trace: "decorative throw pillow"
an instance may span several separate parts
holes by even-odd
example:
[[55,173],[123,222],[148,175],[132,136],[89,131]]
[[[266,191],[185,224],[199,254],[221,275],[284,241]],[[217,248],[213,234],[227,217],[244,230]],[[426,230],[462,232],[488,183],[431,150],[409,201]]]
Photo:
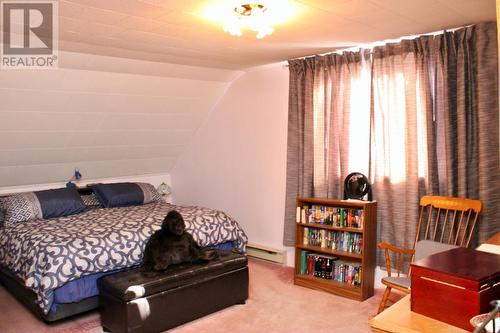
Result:
[[81,199],[76,189],[72,188],[63,188],[59,189],[20,193],[0,198],[0,205],[3,209],[4,215],[4,223],[5,225],[37,219],[45,219],[70,215],[80,213],[87,210]]
[[124,207],[134,205],[140,205],[152,202],[156,202],[164,200],[152,184],[145,183],[113,183],[109,184],[97,184],[92,187],[95,194],[102,206],[107,208],[116,207]]
[[94,208],[97,207],[101,207],[101,205],[98,199],[94,193],[86,195],[81,195],[82,200],[85,206],[90,208],[90,207]]
[[8,225],[14,223],[43,218],[42,210],[41,209],[40,204],[34,192],[26,192],[0,198],[1,204],[3,208],[4,212],[4,225]]
[[137,183],[137,184],[141,189],[144,195],[144,204],[152,202],[156,202],[163,201],[163,197],[162,196],[157,190],[154,186],[148,183]]
[[76,188],[59,188],[61,189],[56,189],[34,192],[40,203],[44,219],[66,216],[76,214],[86,211],[86,208]]

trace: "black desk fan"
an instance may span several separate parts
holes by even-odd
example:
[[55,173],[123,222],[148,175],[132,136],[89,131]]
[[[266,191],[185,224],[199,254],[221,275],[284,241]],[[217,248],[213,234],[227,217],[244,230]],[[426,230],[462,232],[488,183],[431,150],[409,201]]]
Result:
[[364,200],[366,195],[368,201],[372,201],[372,195],[371,186],[367,177],[361,173],[357,172],[353,172],[348,175],[345,179],[344,184],[344,199],[351,199]]

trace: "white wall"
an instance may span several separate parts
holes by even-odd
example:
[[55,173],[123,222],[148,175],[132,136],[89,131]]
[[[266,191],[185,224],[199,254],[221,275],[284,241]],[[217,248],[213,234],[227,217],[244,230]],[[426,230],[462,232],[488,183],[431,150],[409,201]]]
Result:
[[282,249],[286,178],[286,153],[288,102],[288,69],[282,63],[246,73],[234,82],[216,106],[205,124],[201,126],[190,145],[176,162],[171,171],[174,201],[180,204],[196,204],[224,210],[239,222],[249,237],[249,242]]
[[77,166],[86,177],[92,179],[162,173],[167,173],[229,85],[242,72],[161,63],[66,52],[59,52],[60,68],[52,70],[2,70],[0,77],[0,187],[65,182],[73,173]]

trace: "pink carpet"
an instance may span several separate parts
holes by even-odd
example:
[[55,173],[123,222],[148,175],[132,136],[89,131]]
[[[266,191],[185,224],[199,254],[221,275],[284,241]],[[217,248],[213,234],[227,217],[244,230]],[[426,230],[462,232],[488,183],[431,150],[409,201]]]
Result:
[[[375,296],[363,302],[360,302],[294,285],[292,269],[251,259],[249,263],[250,273],[250,295],[245,305],[236,305],[226,309],[178,327],[169,331],[174,333],[225,332],[236,332],[240,333],[251,332],[312,332],[316,333],[327,332],[370,332],[367,320],[375,314],[382,291],[378,289]],[[81,333],[85,332],[96,333],[101,333],[99,313],[96,311],[53,324],[48,325],[37,319],[6,291],[4,287],[0,287],[0,333]]]

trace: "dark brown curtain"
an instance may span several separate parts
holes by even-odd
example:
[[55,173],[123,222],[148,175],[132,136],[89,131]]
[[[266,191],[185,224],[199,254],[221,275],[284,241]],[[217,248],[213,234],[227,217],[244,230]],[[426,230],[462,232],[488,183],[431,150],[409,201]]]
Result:
[[[369,116],[369,65],[370,57],[369,50],[361,52],[347,52],[341,55],[333,54],[289,61],[290,87],[288,127],[287,160],[286,219],[284,231],[284,245],[293,245],[295,238],[295,201],[297,196],[304,196],[338,198],[343,194],[343,182],[342,175],[348,171],[348,157],[349,138],[347,134],[351,116],[357,110],[365,111]],[[351,103],[351,91],[357,90],[352,85],[359,85],[363,77],[365,82],[364,99],[368,103],[365,108],[357,108],[356,103]],[[369,143],[369,124],[364,128],[365,144]],[[338,112],[338,110],[351,110],[352,112]]]
[[287,149],[287,169],[286,192],[285,222],[284,235],[284,244],[289,246],[294,245],[295,237],[295,215],[296,209],[295,204],[297,196],[312,196],[313,194],[313,132],[313,96],[315,64],[314,58],[308,58],[289,62],[289,71],[290,75],[289,84],[289,105],[288,126]]
[[432,188],[433,192],[452,196],[478,198],[482,200],[484,204],[482,220],[479,226],[478,241],[482,242],[494,233],[500,231],[500,183],[498,179],[500,173],[499,142],[498,66],[498,53],[496,23],[491,22],[476,25],[443,34],[436,38],[437,57],[436,66],[437,77],[435,91],[435,122],[434,135],[437,143],[431,150],[436,155],[437,165],[433,171],[440,188]]
[[483,23],[434,36],[426,36],[373,48],[371,55],[367,50],[290,61],[290,80],[287,179],[284,245],[294,245],[295,196],[300,195],[341,198],[343,179],[350,171],[366,172],[373,184],[375,198],[378,202],[378,239],[403,247],[411,246],[416,224],[418,201],[423,194],[434,194],[483,199],[485,206],[478,233],[478,240],[483,241],[500,229],[499,205],[500,201],[498,176],[500,172],[499,149],[498,78],[496,23]]

